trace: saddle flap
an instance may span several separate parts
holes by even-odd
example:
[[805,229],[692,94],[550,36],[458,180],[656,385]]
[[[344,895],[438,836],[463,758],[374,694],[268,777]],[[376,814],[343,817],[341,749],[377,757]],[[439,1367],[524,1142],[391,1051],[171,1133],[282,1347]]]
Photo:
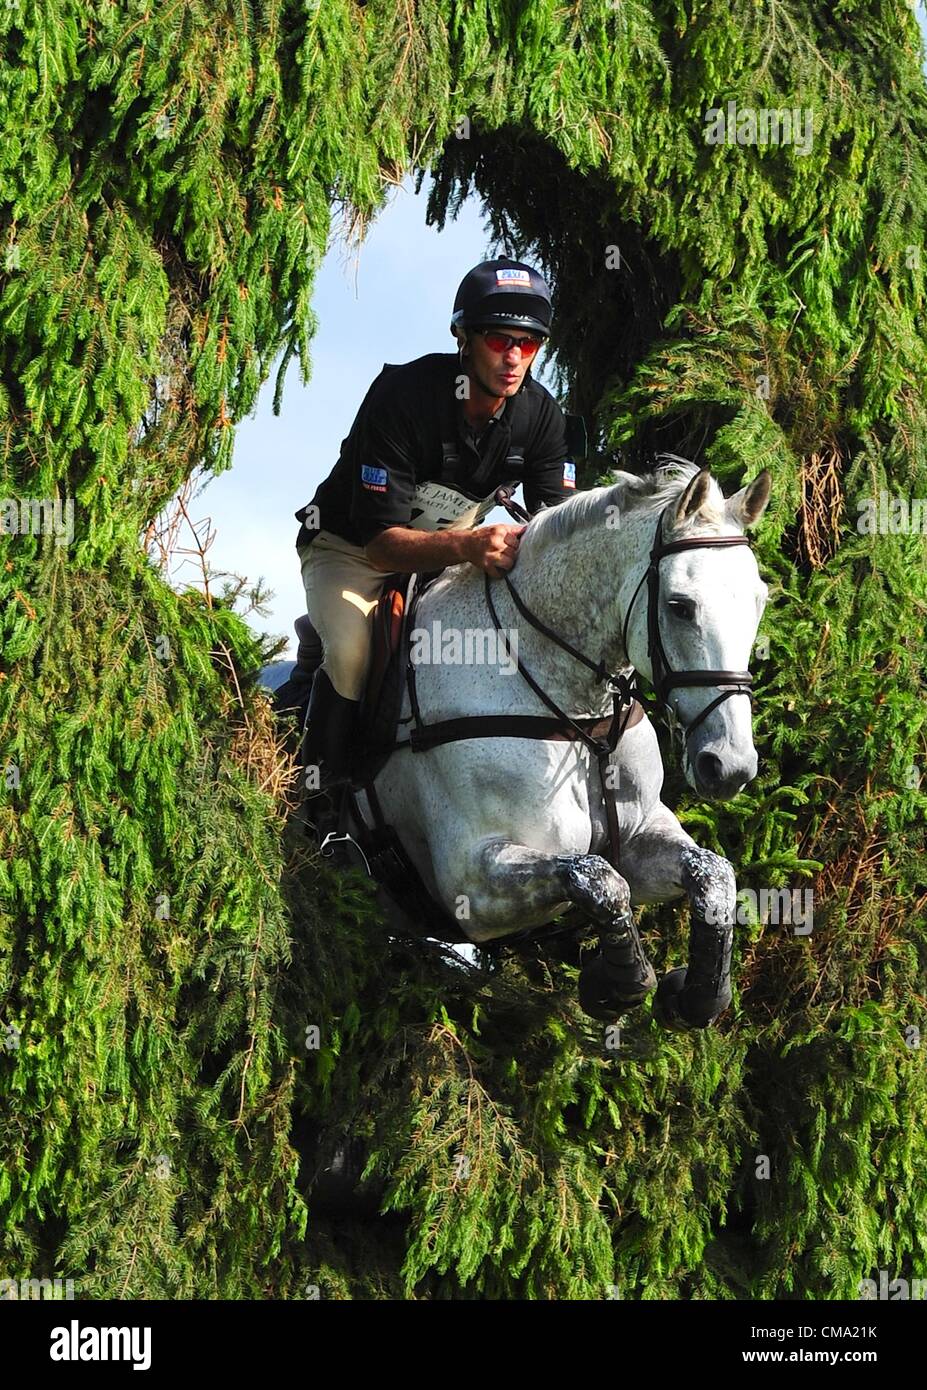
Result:
[[415,575],[397,574],[388,577],[377,604],[372,625],[370,662],[359,714],[358,729],[361,750],[358,761],[362,764],[393,743],[400,714],[403,694],[403,638]]

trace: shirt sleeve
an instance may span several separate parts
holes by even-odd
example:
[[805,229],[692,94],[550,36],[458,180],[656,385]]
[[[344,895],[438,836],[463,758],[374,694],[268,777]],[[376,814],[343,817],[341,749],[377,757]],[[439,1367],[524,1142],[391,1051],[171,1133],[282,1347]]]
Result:
[[527,510],[532,513],[542,504],[555,505],[576,494],[576,465],[570,457],[566,434],[566,422],[562,411],[550,393],[545,390],[536,429],[526,452],[523,488]]
[[363,545],[367,544],[382,530],[388,527],[409,525],[416,480],[417,433],[412,416],[395,399],[395,393],[385,391],[371,396],[359,421],[351,499],[350,518]]

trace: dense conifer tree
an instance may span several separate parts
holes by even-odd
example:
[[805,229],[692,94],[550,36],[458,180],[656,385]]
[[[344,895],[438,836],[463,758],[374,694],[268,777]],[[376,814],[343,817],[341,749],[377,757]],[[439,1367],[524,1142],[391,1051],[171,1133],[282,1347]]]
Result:
[[[927,1270],[924,793],[925,542],[891,500],[927,498],[925,86],[917,21],[897,0],[820,5],[572,0],[215,0],[156,6],[136,0],[8,0],[0,6],[0,500],[0,681],[0,1277],[73,1276],[80,1296],[647,1298],[851,1297],[875,1270],[911,1277]],[[544,264],[557,290],[556,348],[565,401],[586,413],[594,445],[584,483],[664,449],[706,460],[728,487],[769,467],[775,498],[755,544],[772,593],[756,667],[760,777],[728,806],[697,804],[673,775],[668,795],[695,836],[734,860],[743,887],[814,890],[813,932],[752,918],[737,933],[735,1004],[717,1028],[690,1037],[664,1033],[645,1010],[623,1022],[619,1045],[578,1011],[570,952],[507,953],[471,969],[434,945],[390,943],[362,883],[325,874],[285,824],[283,755],[251,676],[266,655],[230,602],[172,592],[140,539],[192,471],[228,468],[235,428],[278,361],[277,400],[291,358],[309,376],[313,285],[336,209],[364,227],[407,171],[431,177],[430,216],[440,221],[475,187],[502,246]],[[684,958],[685,910],[642,914],[656,965]],[[365,1171],[352,1202],[336,1213],[322,1177],[340,1148]],[[21,500],[73,502],[73,538],[34,533]]]

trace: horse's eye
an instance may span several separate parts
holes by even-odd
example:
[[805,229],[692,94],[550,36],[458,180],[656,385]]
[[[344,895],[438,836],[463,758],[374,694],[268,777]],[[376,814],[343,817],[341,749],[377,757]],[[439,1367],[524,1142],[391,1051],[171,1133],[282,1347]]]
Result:
[[690,600],[679,598],[674,598],[667,601],[667,606],[672,614],[677,617],[689,620],[694,616],[695,607],[694,603]]

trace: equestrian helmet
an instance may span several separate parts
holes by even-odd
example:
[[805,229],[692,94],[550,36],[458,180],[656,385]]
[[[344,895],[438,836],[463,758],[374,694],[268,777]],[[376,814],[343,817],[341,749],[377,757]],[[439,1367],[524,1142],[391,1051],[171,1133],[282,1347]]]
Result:
[[534,268],[505,257],[485,261],[470,270],[460,283],[454,303],[451,328],[512,327],[549,337],[552,314],[550,290],[544,279]]

